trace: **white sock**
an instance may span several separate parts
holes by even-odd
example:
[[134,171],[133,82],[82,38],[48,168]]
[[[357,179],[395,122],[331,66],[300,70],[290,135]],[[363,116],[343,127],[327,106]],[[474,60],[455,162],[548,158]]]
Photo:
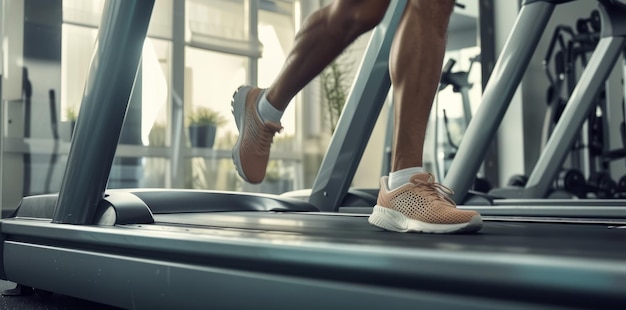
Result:
[[423,167],[410,167],[412,168],[407,168],[397,171],[389,173],[388,186],[390,190],[394,190],[410,182],[410,178],[414,175],[418,173],[423,173]]
[[264,90],[258,103],[257,108],[259,116],[263,122],[269,122],[276,123],[280,124],[280,121],[284,112],[277,109],[267,100],[266,95],[266,91]]

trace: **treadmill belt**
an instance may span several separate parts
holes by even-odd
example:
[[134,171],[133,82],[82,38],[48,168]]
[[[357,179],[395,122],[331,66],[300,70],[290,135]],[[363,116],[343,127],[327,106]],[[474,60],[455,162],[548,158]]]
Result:
[[[255,298],[286,292],[315,296],[327,296],[329,287],[344,289],[353,301],[357,291],[368,297],[372,290],[386,290],[394,301],[402,293],[445,294],[449,296],[532,304],[573,307],[603,308],[624,303],[623,285],[626,281],[623,244],[626,229],[597,224],[535,223],[487,221],[481,233],[451,235],[405,234],[386,232],[368,224],[367,215],[249,211],[233,212],[154,214],[155,224],[61,225],[40,220],[15,218],[3,221],[2,227],[5,237],[3,252],[6,270],[21,271],[14,279],[22,283],[38,283],[38,287],[63,293],[56,279],[64,278],[66,287],[82,287],[96,278],[99,286],[119,288],[134,299],[140,288],[144,300],[156,300],[159,288],[167,288],[167,296],[177,295],[180,301],[206,297],[206,287],[221,289],[228,282],[228,294],[214,293],[209,299],[242,291]],[[146,285],[141,288],[135,283],[138,278]]]
[[626,227],[597,224],[542,223],[485,221],[482,231],[475,234],[403,234],[385,231],[368,224],[366,215],[345,215],[310,213],[263,212],[217,212],[208,213],[154,214],[156,224],[169,225],[191,226],[199,228],[222,229],[271,234],[276,232],[287,233],[308,241],[342,244],[364,244],[408,248],[421,248],[457,251],[543,255],[622,260],[626,259],[626,251],[623,246],[626,235]]

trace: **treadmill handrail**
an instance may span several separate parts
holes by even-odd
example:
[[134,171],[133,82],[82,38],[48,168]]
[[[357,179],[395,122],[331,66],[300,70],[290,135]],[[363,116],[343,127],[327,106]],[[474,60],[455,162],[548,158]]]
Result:
[[155,0],[108,0],[105,6],[84,91],[80,110],[54,215],[53,223],[90,224],[98,204],[102,200],[108,180],[132,90],[139,66],[144,42]]

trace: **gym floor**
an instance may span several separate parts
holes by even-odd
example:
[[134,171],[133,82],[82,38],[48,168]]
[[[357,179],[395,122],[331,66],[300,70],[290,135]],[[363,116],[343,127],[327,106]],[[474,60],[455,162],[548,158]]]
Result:
[[[95,310],[107,310],[120,309],[113,307],[91,302],[71,297],[55,294],[51,294],[43,292],[38,292],[31,294],[27,294],[19,296],[4,296],[0,295],[0,309],[7,310],[63,310],[86,309]],[[0,280],[0,291],[10,290],[16,287],[15,283]]]

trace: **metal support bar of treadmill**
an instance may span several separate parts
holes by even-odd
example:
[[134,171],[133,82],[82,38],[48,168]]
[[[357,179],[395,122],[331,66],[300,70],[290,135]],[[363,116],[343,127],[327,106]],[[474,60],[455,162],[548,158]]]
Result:
[[172,78],[170,91],[171,95],[171,101],[170,114],[171,112],[170,141],[171,141],[169,166],[170,172],[170,177],[166,184],[167,187],[176,188],[184,188],[184,177],[181,172],[184,171],[184,160],[182,154],[183,141],[184,137],[183,131],[184,127],[184,105],[185,95],[184,90],[185,62],[185,13],[185,1],[172,1],[172,33],[171,56],[172,62],[171,66],[172,70]]
[[534,52],[534,48],[537,44],[554,10],[555,4],[544,2],[534,2],[522,7],[514,26],[502,51],[485,89],[482,102],[475,116],[467,129],[453,162],[443,183],[455,191],[453,199],[458,202],[462,201],[470,188],[480,167],[490,142],[493,140],[510,102],[517,88]]
[[[4,99],[2,91],[3,81],[4,67],[4,46],[0,50],[0,103],[3,107],[5,106]],[[4,141],[5,139],[4,126],[0,126],[0,170],[4,170],[3,166],[4,164]],[[4,12],[4,1],[0,1],[0,38],[5,38],[4,33],[4,25],[5,21]],[[4,204],[3,195],[3,175],[0,175],[0,218],[2,218],[2,205]],[[0,111],[0,121],[4,123],[4,107]]]
[[58,200],[56,205],[53,223],[87,224],[91,222],[97,206],[104,194],[129,101],[141,57],[142,49],[155,0],[110,0],[106,3],[85,87],[78,119]]
[[374,30],[353,86],[342,113],[339,122],[312,188],[312,192],[309,201],[322,211],[337,211],[342,200],[347,192],[355,173],[381,109],[388,94],[391,82],[388,70],[389,51],[396,29],[406,5],[406,0],[395,0],[391,3],[383,20]]
[[529,178],[523,193],[523,198],[545,198],[551,188],[551,184],[563,163],[579,131],[575,130],[581,127],[594,105],[596,96],[605,82],[615,64],[624,44],[624,37],[608,37],[600,40],[567,104],[542,153]]
[[386,108],[389,110],[387,118],[387,128],[386,126],[383,154],[383,161],[381,169],[381,176],[387,175],[391,172],[392,158],[392,150],[394,138],[393,129],[395,125],[394,110],[394,100],[392,95],[391,102]]

